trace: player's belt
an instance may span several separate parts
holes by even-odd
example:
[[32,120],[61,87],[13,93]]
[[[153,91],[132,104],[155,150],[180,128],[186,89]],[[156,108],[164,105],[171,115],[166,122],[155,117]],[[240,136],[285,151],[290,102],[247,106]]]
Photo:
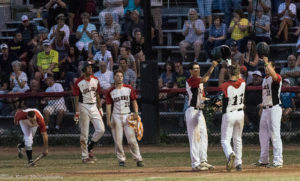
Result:
[[263,106],[263,109],[268,109],[273,107],[277,105],[271,106],[273,105],[268,105],[270,106]]
[[87,104],[92,105],[97,103],[84,103],[82,104]]
[[239,109],[230,111],[228,112],[238,111],[242,111],[244,109],[242,108]]
[[196,108],[198,107],[189,106],[191,107],[195,110],[203,110],[200,108]]

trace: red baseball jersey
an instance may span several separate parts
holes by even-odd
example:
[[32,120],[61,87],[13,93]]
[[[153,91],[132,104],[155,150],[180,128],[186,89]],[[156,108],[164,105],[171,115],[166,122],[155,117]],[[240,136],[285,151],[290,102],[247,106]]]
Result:
[[79,78],[77,80],[74,84],[73,91],[73,95],[75,96],[79,96],[79,102],[83,103],[90,104],[96,103],[96,94],[100,94],[101,90],[99,81],[95,76],[91,75],[89,80],[84,79],[83,75]]
[[244,99],[246,83],[245,82],[242,78],[240,78],[236,81],[232,81],[224,82],[220,87],[223,92],[224,92],[223,105],[223,113],[229,112],[241,109],[245,108],[244,107]]
[[111,88],[107,93],[106,100],[106,104],[113,104],[113,113],[122,114],[127,114],[131,112],[130,109],[130,101],[138,99],[135,92],[132,86],[124,84],[122,88],[118,89],[114,87]]
[[37,124],[38,124],[41,131],[42,132],[46,132],[46,127],[44,119],[42,115],[39,110],[35,109],[24,109],[26,110],[18,111],[17,111],[15,115],[15,119],[18,123],[21,120],[26,120],[27,118],[27,114],[29,111],[33,111],[35,112]]

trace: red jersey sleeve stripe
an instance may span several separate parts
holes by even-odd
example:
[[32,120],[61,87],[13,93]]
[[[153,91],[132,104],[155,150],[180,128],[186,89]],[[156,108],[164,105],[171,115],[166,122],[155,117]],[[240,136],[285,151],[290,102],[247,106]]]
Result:
[[280,83],[282,79],[280,75],[279,74],[275,74],[277,75],[277,79],[276,82],[279,83]]
[[106,104],[112,104],[113,100],[112,101],[111,93],[114,88],[115,87],[111,88],[108,92],[107,90],[106,99]]

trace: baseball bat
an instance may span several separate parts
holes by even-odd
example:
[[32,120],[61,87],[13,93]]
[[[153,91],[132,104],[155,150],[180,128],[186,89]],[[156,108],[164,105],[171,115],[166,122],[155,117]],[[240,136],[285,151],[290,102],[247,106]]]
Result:
[[40,160],[46,156],[42,153],[28,166],[31,166],[35,164]]

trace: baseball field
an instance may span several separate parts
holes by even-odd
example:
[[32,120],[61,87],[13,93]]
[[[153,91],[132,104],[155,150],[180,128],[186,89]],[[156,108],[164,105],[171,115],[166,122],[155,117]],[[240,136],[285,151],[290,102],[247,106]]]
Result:
[[[25,154],[23,159],[18,159],[16,148],[12,147],[1,147],[0,162],[0,180],[77,180],[81,181],[92,180],[125,180],[129,181],[156,180],[192,180],[215,181],[213,180],[228,181],[230,180],[237,181],[241,180],[246,181],[256,181],[260,180],[273,181],[289,181],[300,180],[300,145],[296,145],[284,146],[284,167],[275,169],[256,167],[252,164],[256,162],[259,156],[259,146],[246,146],[243,150],[243,172],[238,172],[233,169],[230,173],[225,170],[225,157],[220,146],[210,146],[208,149],[208,158],[210,163],[216,166],[215,170],[209,171],[191,172],[189,149],[188,145],[161,145],[157,146],[141,146],[141,152],[144,159],[145,167],[141,168],[136,167],[136,163],[131,158],[130,152],[127,155],[126,167],[120,168],[114,154],[113,146],[96,147],[95,151],[98,161],[94,164],[82,164],[80,157],[80,147],[50,147],[48,156],[40,160],[35,167],[26,167],[27,160]],[[38,147],[33,149],[35,158],[42,150]]]

